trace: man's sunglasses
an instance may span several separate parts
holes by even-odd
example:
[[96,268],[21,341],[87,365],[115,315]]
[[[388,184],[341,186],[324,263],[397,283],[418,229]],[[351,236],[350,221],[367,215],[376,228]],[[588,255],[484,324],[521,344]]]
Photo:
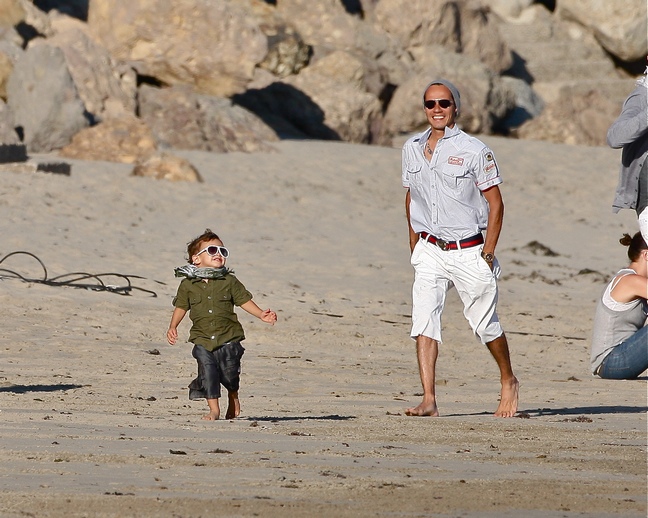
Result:
[[206,252],[211,256],[215,256],[218,254],[225,258],[229,257],[229,253],[228,249],[222,246],[210,245],[199,251],[196,255],[199,255]]
[[454,104],[452,100],[446,99],[432,99],[424,101],[424,104],[425,108],[429,109],[433,109],[435,107],[437,102],[441,108],[446,109],[453,105]]

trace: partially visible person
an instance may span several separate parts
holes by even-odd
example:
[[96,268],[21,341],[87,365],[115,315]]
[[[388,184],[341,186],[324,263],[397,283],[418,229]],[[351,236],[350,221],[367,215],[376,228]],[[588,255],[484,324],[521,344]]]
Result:
[[606,379],[635,379],[648,368],[648,247],[640,232],[631,237],[626,233],[619,242],[628,248],[629,266],[619,271],[606,287],[597,305],[594,321],[591,355],[591,369],[592,373]]
[[607,133],[607,144],[615,149],[623,148],[619,180],[612,209],[615,213],[622,209],[634,209],[638,217],[639,228],[644,240],[648,242],[648,79],[645,75],[637,81],[635,88],[625,101],[620,115],[611,125]]
[[405,410],[407,416],[439,416],[435,388],[436,363],[442,337],[441,318],[448,291],[454,286],[464,306],[464,314],[475,334],[488,349],[498,365],[501,387],[499,404],[494,416],[513,417],[517,412],[519,384],[512,370],[507,339],[499,321],[496,309],[498,297],[497,277],[500,271],[495,250],[502,227],[504,207],[499,185],[502,181],[493,152],[484,143],[462,131],[455,122],[460,113],[461,101],[459,90],[449,80],[439,79],[430,83],[423,91],[423,107],[430,128],[406,140],[402,152],[402,184],[406,189],[405,204],[412,265],[415,273],[412,294],[413,301],[411,337],[416,341],[418,366],[423,392],[421,404]]
[[241,343],[245,338],[243,329],[234,311],[234,306],[238,306],[252,315],[273,326],[277,319],[277,314],[269,309],[263,310],[252,300],[252,295],[225,265],[229,253],[218,236],[207,228],[204,233],[190,242],[187,248],[189,264],[176,268],[175,277],[185,277],[180,284],[173,302],[174,308],[166,338],[171,346],[178,340],[178,326],[188,311],[192,322],[189,339],[194,345],[192,353],[198,364],[198,375],[189,386],[189,396],[191,400],[206,399],[210,411],[202,418],[206,420],[216,420],[220,418],[221,383],[228,392],[228,408],[226,414],[228,420],[240,415],[240,405],[238,394],[240,379],[240,361],[244,351]]

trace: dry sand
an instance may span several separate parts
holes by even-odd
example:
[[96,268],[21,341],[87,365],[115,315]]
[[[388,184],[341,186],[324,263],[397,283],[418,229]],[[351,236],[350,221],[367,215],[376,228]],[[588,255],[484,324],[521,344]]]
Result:
[[[20,249],[38,255],[51,277],[74,272],[131,274],[133,286],[156,292],[157,298],[135,288],[130,295],[29,283],[5,276],[0,283],[4,328],[1,341],[0,384],[0,517],[153,516],[201,517],[214,516],[456,516],[517,517],[646,516],[646,376],[637,381],[604,381],[589,374],[589,340],[595,301],[608,276],[627,263],[619,235],[637,230],[633,212],[610,213],[620,154],[612,150],[485,137],[495,151],[504,177],[505,223],[497,253],[503,268],[499,314],[509,337],[514,368],[522,383],[519,418],[494,419],[499,391],[496,366],[485,348],[473,337],[454,294],[444,314],[445,340],[439,359],[439,418],[407,418],[402,411],[421,398],[414,344],[408,337],[412,272],[409,264],[399,149],[326,142],[282,142],[269,154],[177,152],[190,159],[205,179],[204,184],[172,183],[130,176],[131,165],[72,161],[72,176],[0,170],[0,257]],[[164,339],[178,282],[172,269],[184,261],[185,243],[207,227],[218,232],[232,252],[229,264],[262,306],[276,310],[280,321],[273,327],[240,313],[247,335],[241,390],[242,417],[233,421],[202,422],[206,403],[188,401],[186,387],[196,371],[189,344],[167,345]],[[32,257],[15,254],[0,265],[30,278],[42,277],[42,269]],[[56,160],[56,156],[36,156],[35,161]],[[188,336],[188,318],[180,329]],[[118,277],[108,283],[125,285]]]

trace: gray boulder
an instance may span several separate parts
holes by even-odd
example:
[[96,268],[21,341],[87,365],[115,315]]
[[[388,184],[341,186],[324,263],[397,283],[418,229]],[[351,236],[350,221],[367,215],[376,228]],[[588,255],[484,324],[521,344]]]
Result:
[[161,89],[142,84],[139,91],[139,110],[140,116],[152,130],[160,146],[182,149],[194,149],[219,152],[240,151],[268,151],[272,149],[268,142],[277,141],[278,137],[263,121],[253,114],[229,100],[195,93],[189,86],[179,86]]
[[7,83],[8,104],[13,114],[16,126],[22,128],[24,142],[30,152],[48,152],[62,147],[69,143],[73,135],[89,124],[85,114],[85,109],[67,67],[63,52],[58,48],[42,44],[29,47],[15,66]]
[[81,98],[87,111],[98,121],[108,117],[116,117],[126,113],[134,114],[136,107],[136,73],[132,68],[116,63],[105,49],[97,44],[86,35],[81,22],[69,19],[67,23],[59,23],[54,26],[58,29],[55,35],[47,39],[47,43],[61,49],[65,55],[66,63]]
[[141,75],[151,76],[168,85],[185,84],[193,85],[197,91],[211,95],[228,96],[245,90],[246,86],[252,78],[255,67],[265,58],[267,51],[267,41],[254,18],[234,2],[203,0],[176,0],[172,2],[152,2],[148,0],[134,0],[116,3],[111,0],[94,0],[89,4],[88,23],[92,34],[110,53],[116,60],[132,63]]
[[497,129],[507,133],[519,127],[526,122],[540,115],[545,107],[545,103],[529,84],[522,80],[517,78],[502,75],[501,80],[504,88],[510,92],[514,99],[514,107],[496,125]]

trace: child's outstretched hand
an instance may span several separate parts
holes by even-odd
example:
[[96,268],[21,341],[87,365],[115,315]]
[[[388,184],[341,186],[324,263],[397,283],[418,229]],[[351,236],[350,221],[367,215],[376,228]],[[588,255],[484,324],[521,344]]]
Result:
[[260,319],[263,321],[272,325],[277,321],[277,316],[275,312],[269,309],[265,309],[261,314]]
[[166,335],[168,343],[171,345],[175,344],[177,340],[178,334],[177,328],[169,328]]

